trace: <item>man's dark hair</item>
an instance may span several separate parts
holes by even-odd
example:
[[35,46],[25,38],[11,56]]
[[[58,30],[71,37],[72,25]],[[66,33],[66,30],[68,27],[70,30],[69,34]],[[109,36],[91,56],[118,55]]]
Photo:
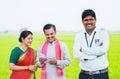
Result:
[[83,11],[82,16],[82,21],[86,16],[90,16],[89,15],[95,18],[96,21],[96,16],[95,12],[91,9],[87,9]]
[[44,33],[45,31],[46,30],[52,28],[53,28],[56,33],[56,29],[55,25],[51,24],[46,24],[43,29]]

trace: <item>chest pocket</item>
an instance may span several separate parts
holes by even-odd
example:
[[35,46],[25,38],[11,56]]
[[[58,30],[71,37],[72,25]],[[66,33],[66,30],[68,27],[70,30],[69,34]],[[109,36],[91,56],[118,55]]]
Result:
[[95,38],[94,42],[96,46],[100,46],[100,45],[102,42],[103,41],[99,38]]

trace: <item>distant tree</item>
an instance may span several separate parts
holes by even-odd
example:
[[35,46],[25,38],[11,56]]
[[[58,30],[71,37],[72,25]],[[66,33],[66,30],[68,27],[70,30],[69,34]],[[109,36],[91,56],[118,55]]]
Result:
[[2,33],[8,33],[8,30],[6,30]]
[[8,33],[8,30],[3,30],[5,31],[0,31],[0,33],[6,33],[4,34]]

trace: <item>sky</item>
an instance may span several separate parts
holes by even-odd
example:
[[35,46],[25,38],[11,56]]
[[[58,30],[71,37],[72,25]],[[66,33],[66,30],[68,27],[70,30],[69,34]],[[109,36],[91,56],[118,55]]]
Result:
[[51,23],[55,25],[58,31],[79,31],[84,29],[81,20],[81,16],[82,12],[86,9],[92,9],[95,11],[97,19],[97,22],[96,27],[100,28],[104,28],[108,30],[109,31],[120,31],[120,21],[119,23],[120,17],[120,8],[119,10],[120,5],[120,1],[118,0],[0,0],[0,31],[6,31],[4,30],[14,31],[18,31],[22,28],[28,27],[27,28],[32,31],[36,31],[41,32],[43,28],[44,25],[48,23]]

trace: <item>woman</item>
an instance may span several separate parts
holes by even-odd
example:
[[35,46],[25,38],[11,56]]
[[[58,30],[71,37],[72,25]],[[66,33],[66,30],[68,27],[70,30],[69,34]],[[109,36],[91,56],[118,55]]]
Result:
[[35,61],[36,55],[35,51],[31,48],[29,47],[32,43],[33,38],[32,35],[33,35],[31,31],[24,30],[26,31],[21,32],[19,39],[19,42],[21,42],[21,44],[13,49],[11,53],[9,67],[11,71],[12,69],[12,75],[11,73],[10,79],[35,79],[35,75],[34,73],[37,69],[38,68],[34,65]]

